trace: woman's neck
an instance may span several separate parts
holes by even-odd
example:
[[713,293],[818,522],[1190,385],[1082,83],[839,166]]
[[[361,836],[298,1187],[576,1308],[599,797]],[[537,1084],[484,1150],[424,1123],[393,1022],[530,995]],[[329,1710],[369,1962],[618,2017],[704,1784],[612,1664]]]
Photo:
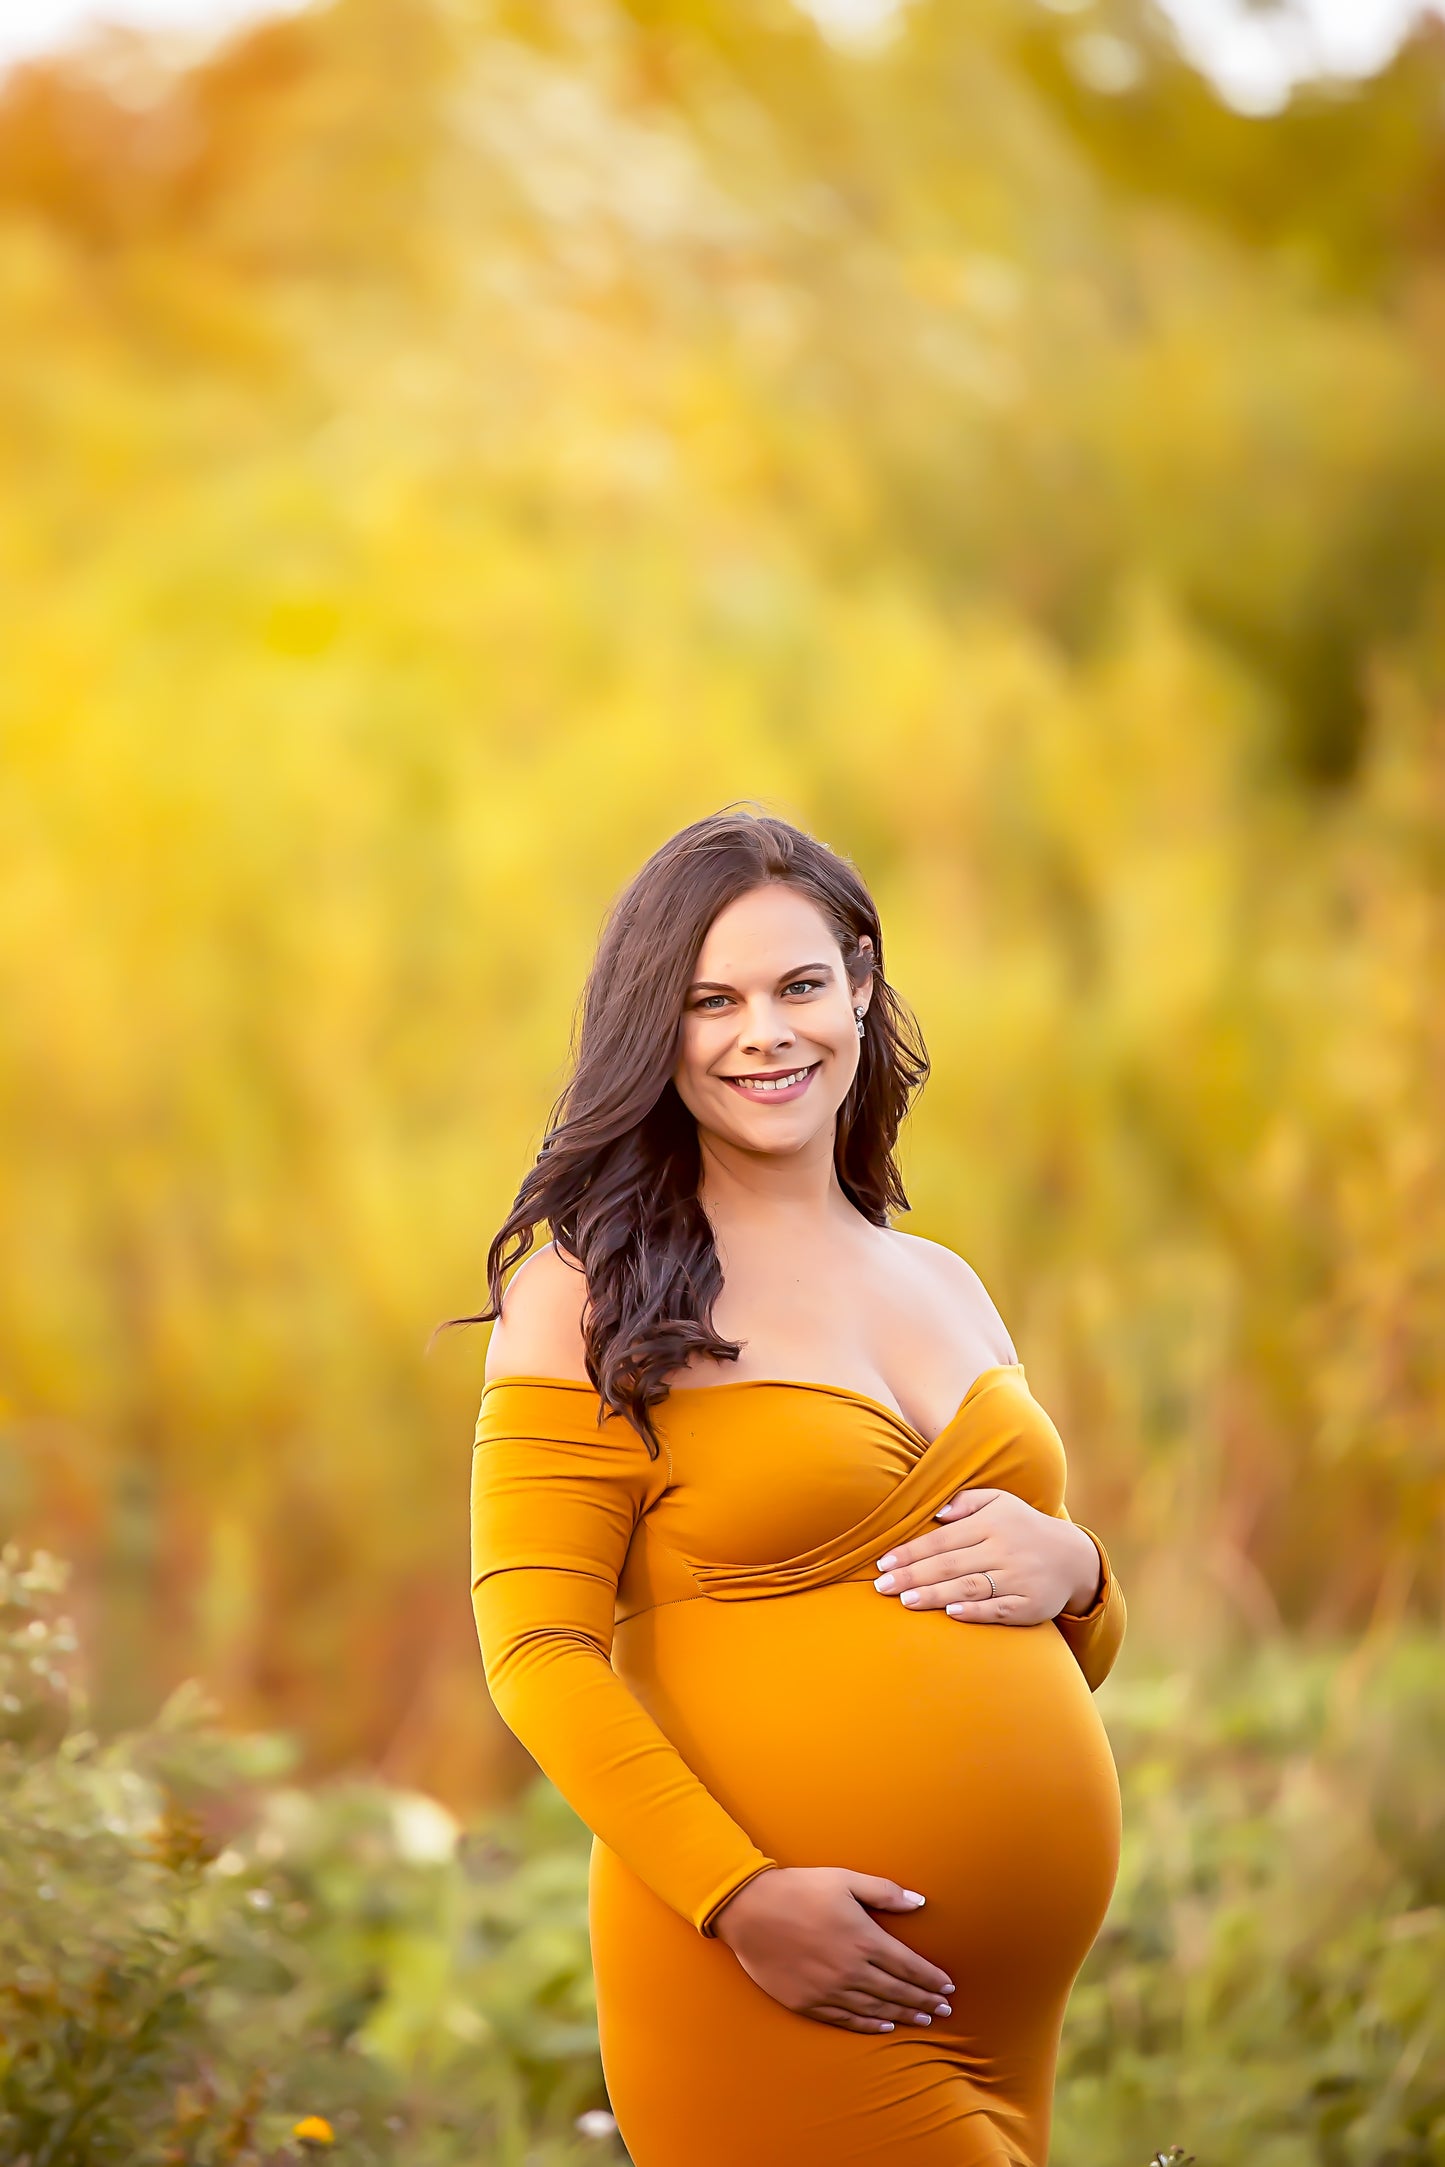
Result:
[[713,1226],[720,1230],[735,1224],[756,1228],[773,1219],[795,1226],[811,1221],[821,1225],[853,1210],[837,1178],[831,1136],[822,1135],[794,1154],[781,1155],[746,1152],[727,1140],[700,1134],[701,1166],[699,1194]]

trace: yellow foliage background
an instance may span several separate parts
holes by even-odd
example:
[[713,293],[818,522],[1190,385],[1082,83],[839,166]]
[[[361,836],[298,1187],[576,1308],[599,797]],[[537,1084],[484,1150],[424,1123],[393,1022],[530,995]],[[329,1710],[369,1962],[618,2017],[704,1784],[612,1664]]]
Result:
[[1,1089],[7,1158],[0,1271],[0,1517],[79,1560],[105,1720],[129,1720],[180,1675],[204,1673],[237,1719],[294,1725],[317,1769],[364,1760],[462,1804],[514,1782],[521,1758],[487,1709],[465,1596],[464,1499],[481,1338],[428,1333],[482,1296],[482,1260],[562,1075],[571,1011],[607,899],[668,832],[728,800],[762,800],[854,856],[881,900],[891,979],[918,1010],[936,1065],[906,1144],[914,1227],[954,1243],[985,1276],[1132,1588],[1136,1646],[1214,1648],[1284,1630],[1325,1637],[1440,1614],[1445,1299],[1445,305],[1440,42],[1422,38],[1374,85],[1250,121],[1222,110],[1141,6],[1106,11],[1144,70],[1137,90],[1109,98],[1080,80],[1076,23],[1019,0],[917,0],[879,50],[837,51],[782,0],[335,0],[181,67],[137,40],[14,74],[0,97]]

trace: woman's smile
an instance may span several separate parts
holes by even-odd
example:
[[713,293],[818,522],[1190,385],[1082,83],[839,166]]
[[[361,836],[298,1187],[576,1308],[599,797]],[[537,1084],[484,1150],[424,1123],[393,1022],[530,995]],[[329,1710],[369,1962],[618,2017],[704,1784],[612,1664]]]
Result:
[[758,1099],[765,1098],[774,1102],[795,1100],[805,1092],[821,1061],[788,1070],[729,1076],[721,1078],[743,1094]]

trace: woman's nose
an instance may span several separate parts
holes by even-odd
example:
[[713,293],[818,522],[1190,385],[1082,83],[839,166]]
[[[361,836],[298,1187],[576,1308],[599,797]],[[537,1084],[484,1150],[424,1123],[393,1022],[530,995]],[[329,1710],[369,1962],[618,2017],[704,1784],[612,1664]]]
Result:
[[748,1008],[744,1017],[739,1037],[740,1049],[751,1051],[770,1051],[793,1042],[794,1034],[791,1023],[785,1011],[779,1010],[770,1003],[762,1003]]

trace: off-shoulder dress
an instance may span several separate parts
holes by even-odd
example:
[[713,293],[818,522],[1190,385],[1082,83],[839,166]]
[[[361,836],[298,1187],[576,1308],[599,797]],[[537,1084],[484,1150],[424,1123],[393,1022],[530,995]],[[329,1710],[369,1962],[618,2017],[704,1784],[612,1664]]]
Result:
[[[658,1412],[659,1457],[583,1383],[540,1377],[501,1378],[485,1387],[472,1460],[472,1595],[488,1684],[500,1713],[594,1833],[589,1909],[604,2070],[613,2111],[635,2167],[1044,2167],[1059,2031],[1070,1987],[1102,1921],[1118,1868],[1119,1802],[1114,1762],[1091,1695],[1113,1664],[1124,1630],[1124,1601],[1101,1543],[1101,1592],[1089,1613],[1028,1627],[983,1625],[907,1609],[873,1589],[880,1554],[931,1527],[936,1509],[962,1486],[998,1486],[1065,1518],[1065,1456],[1058,1432],[1015,1362],[983,1371],[941,1433],[930,1441],[878,1400],[824,1383],[773,1378],[674,1388]],[[710,1928],[727,1898],[773,1864],[841,1866],[890,1878],[927,1896],[918,1914],[875,1916],[955,1981],[951,2017],[868,2036],[789,2012],[753,1982]]]

